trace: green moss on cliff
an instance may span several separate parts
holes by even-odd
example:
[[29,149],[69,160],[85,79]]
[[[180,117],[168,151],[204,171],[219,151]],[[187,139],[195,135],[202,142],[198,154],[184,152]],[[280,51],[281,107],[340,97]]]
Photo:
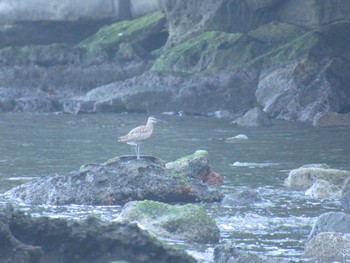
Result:
[[151,70],[158,71],[173,71],[187,73],[193,73],[205,71],[213,71],[230,69],[241,66],[254,57],[262,50],[264,50],[264,44],[252,41],[249,37],[240,33],[233,34],[216,31],[209,32],[206,32],[184,42],[164,52],[157,60]]
[[255,29],[248,32],[247,34],[252,37],[265,43],[269,45],[277,46],[278,45],[287,43],[296,39],[306,33],[306,31],[300,27],[293,25],[285,23],[277,22],[270,22],[272,23],[265,24]]
[[[133,51],[129,50],[136,47],[130,47],[136,43],[140,44],[140,42],[144,41],[149,35],[157,33],[164,29],[165,18],[163,13],[159,12],[156,12],[133,20],[126,20],[102,27],[96,34],[88,38],[80,43],[78,47],[85,49],[90,55],[95,55],[104,50],[115,51],[120,49],[122,53],[123,52],[127,54]],[[125,44],[121,46],[121,44]]]

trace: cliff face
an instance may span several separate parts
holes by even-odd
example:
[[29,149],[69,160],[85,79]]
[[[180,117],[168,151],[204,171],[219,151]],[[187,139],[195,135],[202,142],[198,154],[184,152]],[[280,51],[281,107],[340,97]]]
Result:
[[[312,122],[317,114],[330,111],[345,113],[350,111],[350,78],[348,73],[350,68],[350,2],[345,0],[201,0],[107,1],[89,0],[81,7],[68,1],[52,1],[46,6],[42,0],[25,1],[2,1],[0,8],[0,86],[15,88],[40,88],[44,90],[66,91],[83,94],[90,91],[84,99],[59,100],[60,109],[73,112],[116,111],[141,111],[154,112],[182,110],[194,114],[224,110],[228,110],[237,115],[241,114],[258,105],[272,118]],[[12,98],[11,103],[0,100],[0,110],[16,110],[16,106],[6,108],[2,105],[16,105],[16,98]]]

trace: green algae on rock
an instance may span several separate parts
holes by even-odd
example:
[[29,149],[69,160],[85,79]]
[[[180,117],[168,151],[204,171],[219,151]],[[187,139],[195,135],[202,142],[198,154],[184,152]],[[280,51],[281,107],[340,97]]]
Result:
[[136,222],[141,226],[155,234],[161,237],[185,240],[190,242],[207,243],[215,243],[219,241],[219,229],[216,224],[215,219],[208,215],[205,210],[201,207],[194,205],[187,204],[182,206],[165,204],[160,202],[146,200],[144,201],[135,201],[127,203],[123,209],[117,220],[121,222]]
[[[159,12],[157,12],[132,20],[126,20],[102,27],[97,33],[83,41],[76,46],[86,50],[88,54],[93,56],[105,51],[114,55],[120,51],[127,59],[131,52],[133,52],[142,57],[149,55],[148,52],[161,47],[165,43],[165,39],[160,36],[167,33],[162,30],[165,28],[165,18],[163,13]],[[160,43],[156,43],[151,47],[147,46],[147,41],[153,36],[157,41],[159,37]]]

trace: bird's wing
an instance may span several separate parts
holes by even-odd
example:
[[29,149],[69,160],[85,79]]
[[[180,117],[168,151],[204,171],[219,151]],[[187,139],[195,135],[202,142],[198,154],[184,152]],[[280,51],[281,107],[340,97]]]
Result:
[[140,126],[133,129],[126,135],[119,138],[122,141],[126,141],[135,139],[140,141],[148,139],[151,135],[152,133],[153,132],[145,127],[147,126]]

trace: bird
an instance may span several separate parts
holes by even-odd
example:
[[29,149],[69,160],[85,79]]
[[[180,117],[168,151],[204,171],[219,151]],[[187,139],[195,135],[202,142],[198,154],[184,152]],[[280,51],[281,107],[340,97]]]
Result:
[[148,118],[147,123],[146,125],[142,125],[135,128],[129,131],[126,135],[118,137],[118,141],[120,142],[124,142],[130,145],[135,145],[135,152],[138,160],[139,158],[140,160],[140,145],[144,143],[152,136],[153,132],[153,124],[161,120],[159,120],[152,116]]

